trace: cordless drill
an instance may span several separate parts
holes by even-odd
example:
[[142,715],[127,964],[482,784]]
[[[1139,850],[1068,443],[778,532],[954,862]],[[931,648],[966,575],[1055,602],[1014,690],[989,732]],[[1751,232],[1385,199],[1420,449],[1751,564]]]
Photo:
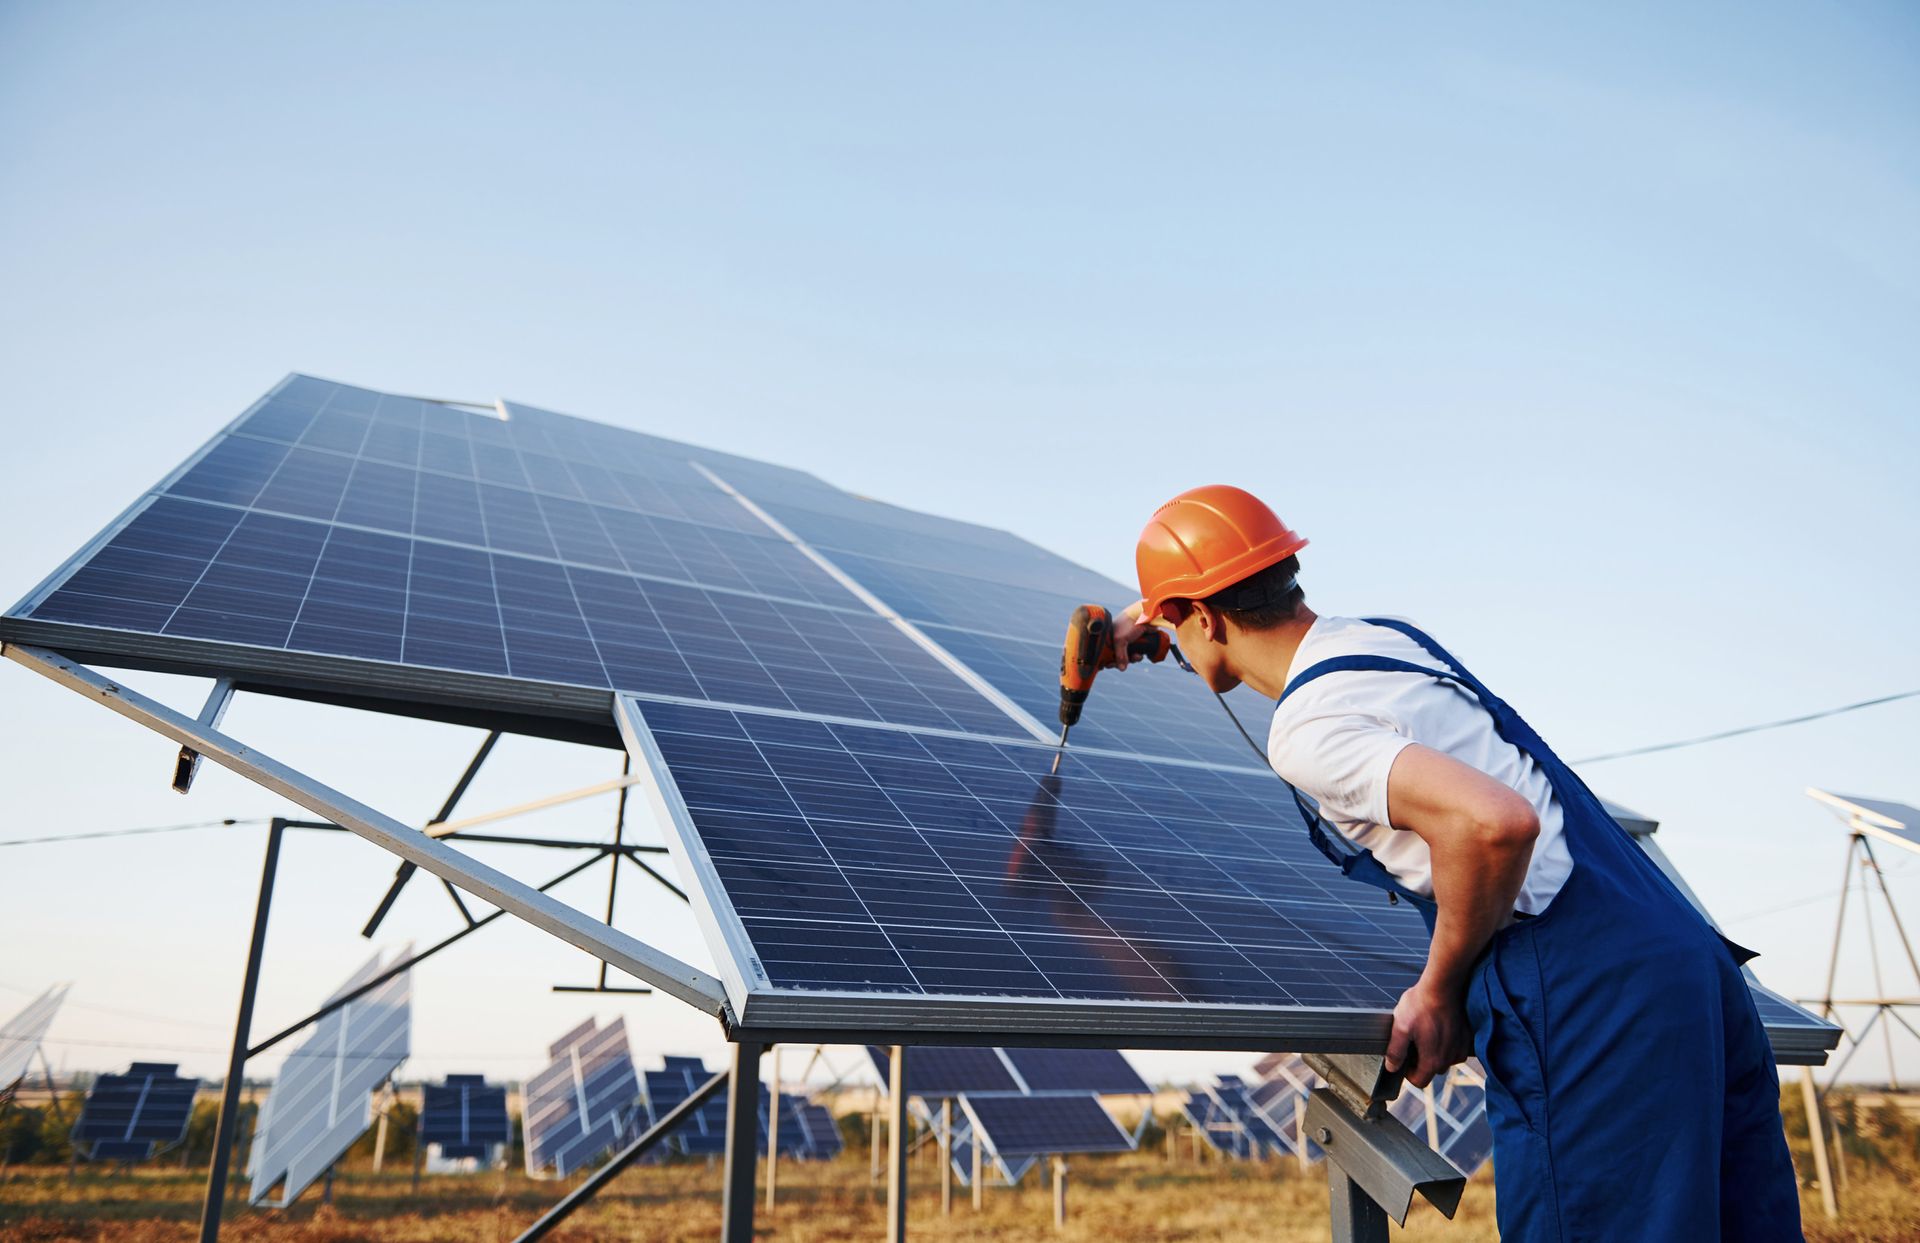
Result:
[[[1087,604],[1077,607],[1069,621],[1060,668],[1060,700],[1059,717],[1062,727],[1059,747],[1063,750],[1071,727],[1078,722],[1099,669],[1118,666],[1122,660],[1115,648],[1112,617],[1108,610],[1098,605]],[[1139,659],[1161,662],[1172,650],[1172,638],[1163,628],[1151,627],[1128,645],[1127,662]],[[1057,751],[1052,770],[1057,772],[1061,753]]]

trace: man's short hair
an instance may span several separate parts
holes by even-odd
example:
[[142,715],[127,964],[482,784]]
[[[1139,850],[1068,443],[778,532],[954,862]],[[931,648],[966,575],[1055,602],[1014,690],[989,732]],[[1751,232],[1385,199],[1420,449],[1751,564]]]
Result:
[[1297,556],[1290,556],[1208,597],[1205,601],[1242,629],[1252,631],[1270,630],[1294,620],[1304,602],[1304,592],[1297,580],[1299,565]]

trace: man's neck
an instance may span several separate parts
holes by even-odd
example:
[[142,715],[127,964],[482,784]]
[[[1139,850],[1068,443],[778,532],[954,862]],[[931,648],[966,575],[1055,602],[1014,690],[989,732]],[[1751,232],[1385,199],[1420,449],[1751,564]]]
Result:
[[1239,631],[1233,635],[1231,647],[1238,650],[1245,643],[1244,653],[1236,656],[1233,662],[1233,670],[1244,684],[1267,698],[1278,700],[1284,688],[1298,648],[1317,618],[1316,614],[1303,604],[1296,617],[1281,626],[1266,631]]

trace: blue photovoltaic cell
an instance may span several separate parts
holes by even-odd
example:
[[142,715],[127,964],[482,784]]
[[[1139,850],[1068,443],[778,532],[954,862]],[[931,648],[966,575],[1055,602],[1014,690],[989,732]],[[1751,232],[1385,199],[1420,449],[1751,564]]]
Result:
[[774,988],[1390,1008],[1424,962],[1427,932],[1408,906],[1356,906],[1340,875],[1297,833],[1275,832],[1271,777],[1083,755],[1050,779],[1051,750],[672,705],[647,705],[644,712],[722,885]]
[[1132,1151],[1134,1143],[1092,1095],[1075,1096],[1017,1097],[993,1096],[963,1098],[988,1147],[1003,1157]]
[[[1020,1087],[995,1048],[980,1046],[916,1046],[907,1046],[906,1090],[909,1096],[938,1099],[958,1096],[967,1093],[1020,1092]],[[868,1053],[879,1075],[884,1090],[891,1082],[890,1053],[884,1048],[868,1045]]]
[[449,1075],[442,1085],[424,1084],[419,1143],[440,1145],[442,1156],[451,1159],[466,1157],[486,1158],[492,1146],[511,1142],[511,1125],[508,1114],[505,1087],[489,1086],[480,1075]]
[[1247,1142],[1264,1152],[1275,1153],[1290,1151],[1290,1147],[1271,1118],[1258,1108],[1245,1083],[1236,1076],[1224,1075],[1218,1077],[1214,1086],[1208,1090],[1226,1116],[1236,1123]]
[[550,1046],[551,1065],[525,1084],[523,1122],[528,1173],[538,1176],[547,1171],[563,1177],[604,1155],[629,1136],[633,1111],[640,1094],[622,1019],[600,1029],[591,1018]]
[[1089,1092],[1111,1095],[1148,1095],[1152,1090],[1120,1052],[1113,1050],[1008,1047],[1004,1051],[1030,1092]]
[[156,1150],[177,1144],[185,1135],[199,1081],[177,1075],[177,1064],[134,1063],[125,1074],[99,1075],[90,1089],[73,1132],[74,1141],[89,1145],[93,1159],[143,1160],[153,1155]]

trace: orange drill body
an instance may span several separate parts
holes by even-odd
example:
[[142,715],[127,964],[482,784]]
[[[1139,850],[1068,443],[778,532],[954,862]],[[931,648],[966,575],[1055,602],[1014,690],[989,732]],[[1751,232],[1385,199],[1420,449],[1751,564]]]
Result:
[[[1061,694],[1059,718],[1062,725],[1061,746],[1065,744],[1068,730],[1078,722],[1098,670],[1118,666],[1122,660],[1114,646],[1112,617],[1108,610],[1100,606],[1089,604],[1077,608],[1069,620],[1060,669]],[[1164,630],[1154,626],[1130,644],[1126,659],[1160,662],[1172,651],[1172,637]]]

